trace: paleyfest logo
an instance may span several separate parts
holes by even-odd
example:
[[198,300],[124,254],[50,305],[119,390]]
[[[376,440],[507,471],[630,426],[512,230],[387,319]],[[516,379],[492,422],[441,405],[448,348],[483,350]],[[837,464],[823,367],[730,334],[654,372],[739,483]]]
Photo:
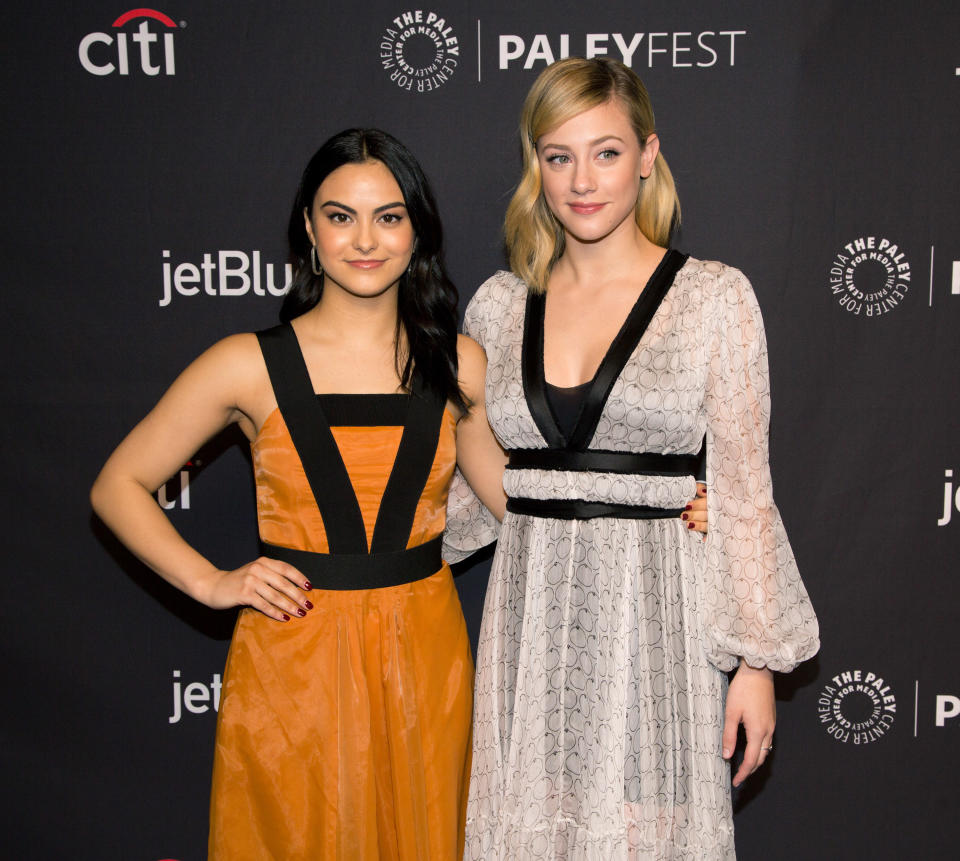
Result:
[[884,237],[862,236],[845,245],[835,258],[829,272],[829,288],[841,307],[848,312],[856,316],[876,317],[890,312],[901,304],[910,288],[911,274],[910,264],[897,244]]
[[[702,31],[673,31],[621,33],[617,32],[574,34],[573,54],[589,59],[598,56],[610,56],[632,67],[710,68],[716,66],[736,66],[737,37],[747,37],[747,30],[706,30]],[[540,33],[525,37],[518,34],[498,34],[498,65],[500,70],[521,67],[526,70],[533,69],[539,64],[548,65],[558,60],[571,56],[571,33],[552,34]]]
[[839,673],[822,689],[818,701],[818,715],[821,723],[829,735],[839,742],[861,745],[876,741],[884,736],[893,725],[897,708],[896,699],[890,687],[882,678],[871,672],[856,669]]
[[[167,14],[149,8],[134,8],[120,15],[112,23],[113,33],[103,32],[92,32],[83,37],[78,48],[79,61],[84,69],[92,75],[105,76],[116,73],[122,76],[130,76],[131,51],[138,55],[140,69],[144,75],[153,76],[163,74],[169,76],[175,75],[174,31],[179,27]],[[120,29],[130,22],[141,19],[137,29],[129,37],[139,50],[128,43],[128,33]],[[159,35],[150,29],[150,21],[157,22],[164,29]],[[153,47],[162,37],[162,50],[154,52]]]
[[442,86],[454,73],[459,66],[460,50],[458,39],[444,17],[433,11],[414,10],[404,12],[393,19],[380,38],[379,53],[381,64],[393,82],[403,91],[429,92]]

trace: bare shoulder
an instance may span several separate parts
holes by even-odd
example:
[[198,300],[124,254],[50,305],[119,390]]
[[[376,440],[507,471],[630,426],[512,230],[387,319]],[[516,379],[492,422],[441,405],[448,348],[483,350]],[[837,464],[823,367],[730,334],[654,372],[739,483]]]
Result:
[[471,403],[482,404],[486,369],[486,356],[482,347],[471,338],[465,335],[458,335],[457,349],[458,355],[458,381],[463,392]]
[[252,383],[261,383],[266,380],[266,368],[256,335],[252,333],[241,333],[228,336],[216,342],[193,361],[184,373],[188,376],[209,379],[220,387],[226,387],[239,391],[246,389]]
[[[271,390],[265,364],[255,334],[243,333],[229,336],[218,341],[198,356],[176,379],[161,402],[172,401],[180,409],[199,409],[209,407],[224,410],[238,410],[246,415],[256,417],[270,407]],[[232,420],[237,420],[240,416],[234,415]]]
[[218,341],[201,354],[196,361],[223,367],[224,372],[241,374],[256,366],[264,367],[262,355],[256,335],[252,333],[238,333],[226,337]]
[[458,338],[457,346],[458,360],[458,375],[462,385],[471,382],[478,382],[482,388],[487,362],[486,355],[482,347],[469,336],[460,334]]
[[481,362],[485,364],[486,360],[485,354],[483,349],[479,343],[468,335],[460,334],[457,337],[457,345],[458,359],[461,364]]

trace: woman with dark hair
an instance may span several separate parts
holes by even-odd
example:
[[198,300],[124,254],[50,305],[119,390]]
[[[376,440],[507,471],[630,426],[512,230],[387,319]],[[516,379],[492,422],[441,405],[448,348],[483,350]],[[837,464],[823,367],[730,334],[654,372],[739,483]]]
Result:
[[[456,334],[457,295],[442,266],[442,230],[432,195],[417,161],[398,141],[378,130],[352,129],[329,139],[307,164],[291,215],[289,237],[298,268],[277,328],[225,338],[194,361],[111,455],[91,490],[95,511],[141,560],[178,588],[212,608],[242,607],[231,645],[218,718],[211,810],[210,858],[221,859],[460,858],[468,769],[473,667],[465,625],[449,567],[440,557],[447,499],[456,460],[491,510],[503,512],[498,472],[475,467],[504,461],[482,413],[484,356],[475,343]],[[251,441],[262,556],[233,571],[220,570],[177,535],[153,494],[205,441],[234,421]]]
[[[739,785],[772,752],[775,717],[773,671],[788,671],[819,648],[817,623],[773,498],[768,460],[769,382],[763,324],[751,286],[740,271],[719,263],[700,261],[667,247],[679,210],[673,179],[661,153],[649,97],[638,77],[620,62],[602,58],[562,60],[543,70],[526,98],[521,123],[524,174],[506,213],[505,230],[512,272],[499,272],[480,287],[466,311],[465,329],[487,352],[487,417],[510,458],[503,484],[509,498],[488,587],[477,658],[473,757],[465,858],[471,861],[569,859],[584,861],[697,861],[734,858],[729,764],[742,724],[748,744],[732,783]],[[694,541],[682,518],[705,438],[709,535]]]

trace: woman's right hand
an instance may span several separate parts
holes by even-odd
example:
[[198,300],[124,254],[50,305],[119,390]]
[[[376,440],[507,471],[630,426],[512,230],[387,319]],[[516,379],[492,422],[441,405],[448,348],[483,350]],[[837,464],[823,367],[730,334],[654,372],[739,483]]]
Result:
[[297,568],[285,562],[265,557],[261,557],[234,570],[218,572],[219,576],[214,579],[204,603],[215,609],[225,609],[237,606],[248,606],[277,621],[287,622],[293,617],[304,617],[313,606],[306,594],[312,589],[311,584]]

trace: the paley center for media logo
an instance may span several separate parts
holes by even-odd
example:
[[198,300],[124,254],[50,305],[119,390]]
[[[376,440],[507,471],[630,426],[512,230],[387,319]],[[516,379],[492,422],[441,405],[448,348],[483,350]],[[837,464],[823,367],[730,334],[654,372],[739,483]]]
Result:
[[421,93],[434,91],[448,81],[460,65],[460,44],[453,27],[444,16],[434,11],[417,9],[401,12],[390,22],[381,34],[379,44],[379,55],[381,66],[395,85],[402,90]]
[[862,745],[878,741],[892,728],[897,713],[897,704],[894,692],[880,675],[860,669],[855,669],[841,672],[831,678],[821,691],[818,700],[818,716],[821,724],[829,735],[837,741],[846,744]]
[[98,76],[118,75],[130,76],[132,72],[150,76],[174,76],[176,71],[175,42],[174,35],[180,26],[165,13],[149,8],[134,8],[118,16],[112,23],[109,32],[90,32],[81,39],[78,48],[79,62],[86,72]]
[[829,289],[840,307],[854,316],[879,317],[899,307],[908,294],[911,284],[911,265],[905,253],[895,241],[883,236],[863,235],[845,244],[835,257],[829,270],[828,281]]

